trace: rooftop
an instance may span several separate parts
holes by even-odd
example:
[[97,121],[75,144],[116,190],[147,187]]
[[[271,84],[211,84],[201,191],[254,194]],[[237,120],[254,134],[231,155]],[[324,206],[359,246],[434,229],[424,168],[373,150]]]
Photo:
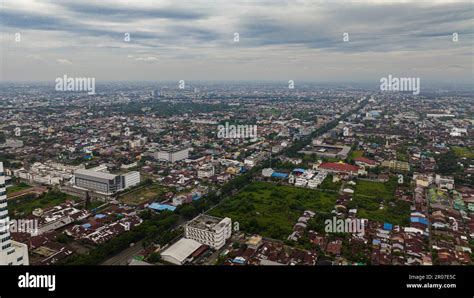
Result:
[[226,223],[222,222],[225,219],[206,215],[202,215],[197,217],[187,224],[188,226],[199,229],[213,231],[217,229],[220,229]]
[[181,263],[182,263],[194,252],[202,246],[202,244],[194,240],[185,238],[182,238],[171,246],[161,253],[162,256],[169,256],[175,259]]
[[326,162],[324,163],[320,164],[318,168],[327,169],[337,171],[357,172],[359,169],[359,167],[351,165],[351,164],[340,163],[330,162]]
[[111,180],[115,179],[116,175],[108,173],[100,172],[89,170],[83,169],[79,169],[74,172],[75,175],[80,174],[78,175],[83,175],[90,176],[102,179]]

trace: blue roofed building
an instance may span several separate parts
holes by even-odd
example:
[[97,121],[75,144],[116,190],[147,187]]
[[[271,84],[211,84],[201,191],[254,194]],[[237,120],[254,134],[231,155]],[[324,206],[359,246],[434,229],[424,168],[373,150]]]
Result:
[[296,168],[292,171],[295,173],[303,174],[305,171],[305,169],[300,168]]
[[384,230],[391,231],[393,229],[393,225],[389,223],[384,223],[383,228]]
[[199,200],[202,196],[203,195],[199,192],[196,192],[192,194],[192,200],[194,201]]
[[149,205],[148,208],[158,211],[162,211],[167,210],[174,212],[176,208],[175,206],[167,205],[165,204],[153,203]]
[[410,220],[413,223],[420,223],[424,225],[428,225],[428,223],[429,223],[427,219],[422,217],[411,217]]
[[285,173],[275,172],[273,173],[272,173],[271,177],[275,178],[279,178],[283,179],[288,178],[289,175]]

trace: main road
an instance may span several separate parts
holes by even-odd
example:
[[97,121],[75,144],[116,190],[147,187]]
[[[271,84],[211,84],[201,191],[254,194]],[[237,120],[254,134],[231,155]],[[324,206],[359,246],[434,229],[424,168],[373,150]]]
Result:
[[135,245],[128,248],[127,248],[119,253],[104,261],[101,265],[128,265],[129,261],[143,249],[143,240],[141,240],[134,244]]
[[[143,240],[141,240],[137,242],[132,246],[125,249],[119,253],[107,259],[100,264],[101,265],[128,265],[129,261],[135,256],[142,250],[143,250]],[[187,221],[181,218],[180,217],[178,221],[173,228],[173,230],[177,229],[185,224]]]

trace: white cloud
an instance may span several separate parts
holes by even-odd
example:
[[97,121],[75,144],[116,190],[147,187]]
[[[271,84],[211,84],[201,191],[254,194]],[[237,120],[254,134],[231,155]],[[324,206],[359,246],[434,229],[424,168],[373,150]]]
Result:
[[56,59],[57,62],[63,65],[71,65],[73,64],[70,60],[66,59]]
[[128,55],[127,57],[136,61],[153,62],[159,61],[160,60],[156,57],[152,56],[139,56],[139,57],[132,55]]
[[[441,70],[453,65],[466,66],[453,75],[462,80],[472,79],[472,65],[470,71],[473,41],[472,24],[472,7],[468,3],[456,1],[386,1],[355,0],[351,1],[229,1],[225,0],[205,1],[146,1],[106,0],[98,2],[86,1],[64,1],[3,0],[0,12],[0,30],[6,34],[0,35],[4,72],[8,79],[40,79],[45,72],[54,75],[60,65],[68,65],[71,71],[82,71],[100,75],[104,79],[123,79],[138,80],[145,76],[164,80],[185,77],[197,79],[258,79],[264,74],[264,79],[285,79],[288,75],[300,79],[370,79],[382,73],[391,73],[390,68],[410,71],[414,65],[421,75],[439,79],[446,75]],[[14,32],[22,32],[22,43],[13,43]],[[54,63],[29,63],[37,56]],[[452,32],[459,32],[460,42],[450,42]],[[342,32],[350,33],[350,43],[342,43]],[[233,43],[233,32],[240,32],[240,43]],[[123,41],[124,33],[130,33],[130,42]],[[426,70],[434,66],[440,71]],[[25,67],[31,70],[24,74]]]

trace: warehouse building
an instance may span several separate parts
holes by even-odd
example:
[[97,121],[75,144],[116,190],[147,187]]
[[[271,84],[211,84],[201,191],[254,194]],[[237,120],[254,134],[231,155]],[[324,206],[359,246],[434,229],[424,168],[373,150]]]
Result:
[[182,238],[171,246],[161,253],[161,256],[163,260],[172,264],[179,265],[183,265],[187,261],[191,259],[192,254],[202,246],[202,244],[192,239]]

